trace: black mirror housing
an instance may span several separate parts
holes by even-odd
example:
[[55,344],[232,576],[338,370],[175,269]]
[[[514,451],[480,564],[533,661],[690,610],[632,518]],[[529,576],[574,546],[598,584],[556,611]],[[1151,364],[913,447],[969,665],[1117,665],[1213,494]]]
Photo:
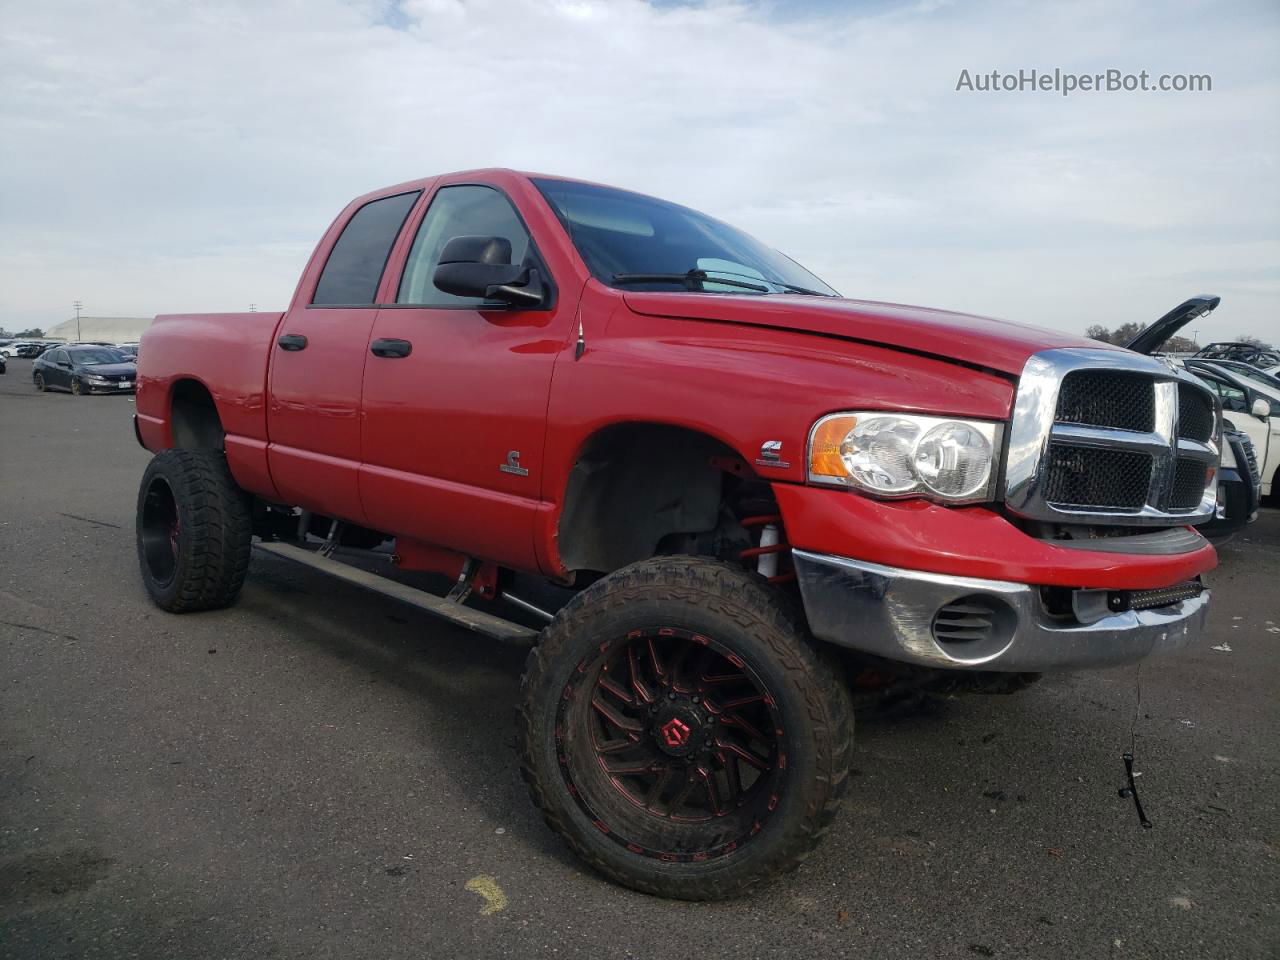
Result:
[[510,263],[512,246],[506,238],[494,236],[465,236],[452,238],[445,246],[433,276],[434,285],[443,292],[457,296],[495,299],[517,306],[537,306],[545,299],[543,285],[537,270]]

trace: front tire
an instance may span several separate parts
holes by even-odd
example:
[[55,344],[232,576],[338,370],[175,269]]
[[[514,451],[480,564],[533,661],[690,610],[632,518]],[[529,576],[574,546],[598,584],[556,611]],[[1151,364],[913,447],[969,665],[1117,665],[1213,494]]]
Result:
[[249,564],[252,530],[249,498],[233,480],[222,451],[171,449],[154,456],[144,473],[138,495],[136,529],[138,554],[143,582],[156,605],[173,613],[222,608],[235,601],[243,584]]
[[71,379],[70,391],[73,395],[78,396],[84,395],[86,391],[80,379],[76,378]]
[[563,609],[530,655],[521,690],[519,739],[522,773],[546,821],[583,860],[616,882],[650,894],[692,900],[732,898],[797,865],[814,849],[834,817],[848,777],[853,727],[847,692],[784,600],[760,578],[729,565],[697,557],[661,557],[631,565],[593,584]]
[[35,386],[38,392],[46,392],[46,385],[42,373],[36,373],[33,378]]

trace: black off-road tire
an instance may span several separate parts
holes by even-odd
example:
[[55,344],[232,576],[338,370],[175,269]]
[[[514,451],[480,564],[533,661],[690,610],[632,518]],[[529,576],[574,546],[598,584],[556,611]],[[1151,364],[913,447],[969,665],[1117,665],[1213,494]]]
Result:
[[[668,556],[635,563],[595,583],[572,600],[548,627],[528,658],[518,709],[518,740],[522,774],[546,822],[584,861],[614,881],[649,894],[691,900],[734,898],[797,866],[815,848],[833,820],[847,782],[853,742],[853,719],[846,686],[785,598],[757,576],[721,562],[698,557]],[[686,822],[664,819],[617,789],[591,785],[593,763],[602,758],[597,732],[574,733],[601,726],[591,699],[600,696],[600,678],[618,679],[619,651],[642,636],[686,637],[706,650],[752,675],[777,726],[773,767],[741,795],[728,820],[718,812],[697,829],[720,832],[701,854]],[[720,749],[719,715],[707,724],[704,753]],[[656,704],[634,693],[635,702],[652,713],[668,707],[659,686]],[[660,719],[654,718],[641,735],[654,738],[644,749],[657,751]],[[745,840],[731,831],[754,819]],[[581,783],[573,781],[574,769],[584,770]],[[707,782],[708,803],[718,805]],[[635,841],[656,837],[647,848]]]
[[138,495],[136,528],[139,562],[143,581],[152,600],[161,608],[176,613],[222,608],[234,602],[242,587],[250,560],[252,529],[250,498],[236,485],[221,451],[210,450],[170,449],[156,455],[145,470]]
[[33,379],[37,392],[46,392],[46,386],[43,375],[37,372],[34,376]]

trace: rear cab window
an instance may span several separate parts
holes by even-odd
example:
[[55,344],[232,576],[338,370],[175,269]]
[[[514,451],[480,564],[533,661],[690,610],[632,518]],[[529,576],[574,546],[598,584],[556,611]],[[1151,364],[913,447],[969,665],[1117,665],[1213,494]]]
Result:
[[421,191],[413,191],[373,200],[361,207],[350,219],[330,252],[311,303],[316,306],[362,306],[373,305],[391,248]]

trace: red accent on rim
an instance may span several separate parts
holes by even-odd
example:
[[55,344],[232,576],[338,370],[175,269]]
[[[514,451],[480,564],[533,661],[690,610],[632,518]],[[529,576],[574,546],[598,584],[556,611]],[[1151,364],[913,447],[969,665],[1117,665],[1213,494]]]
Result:
[[688,741],[690,733],[690,727],[678,718],[674,717],[661,727],[661,733],[667,745],[671,747],[680,747],[685,745]]

